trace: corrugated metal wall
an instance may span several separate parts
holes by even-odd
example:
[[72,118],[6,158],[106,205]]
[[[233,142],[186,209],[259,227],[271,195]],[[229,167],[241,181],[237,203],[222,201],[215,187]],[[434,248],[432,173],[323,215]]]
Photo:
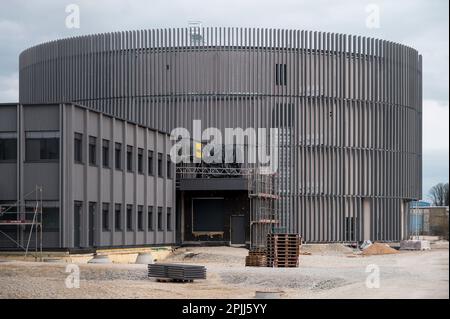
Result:
[[291,30],[236,28],[201,28],[197,29],[163,29],[103,34],[56,41],[30,48],[22,53],[20,59],[20,103],[76,102],[113,115],[164,131],[180,125],[192,130],[192,119],[201,119],[204,127],[280,127],[280,157],[279,180],[281,199],[279,203],[284,225],[289,231],[298,231],[308,242],[349,241],[369,238],[377,240],[399,240],[403,233],[405,202],[421,197],[422,76],[421,56],[412,48],[387,41],[349,35]]

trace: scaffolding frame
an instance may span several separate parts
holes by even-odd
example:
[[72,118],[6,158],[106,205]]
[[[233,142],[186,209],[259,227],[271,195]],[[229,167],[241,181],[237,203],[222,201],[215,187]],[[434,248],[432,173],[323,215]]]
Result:
[[[23,196],[23,199],[19,200],[14,203],[7,205],[7,209],[2,209],[2,206],[0,206],[0,235],[2,235],[15,244],[25,252],[24,258],[26,258],[30,249],[30,244],[33,233],[35,234],[34,256],[36,260],[42,261],[42,256],[43,246],[42,248],[43,236],[42,232],[43,226],[42,194],[43,188],[41,186],[36,185],[34,190]],[[17,226],[17,240],[10,236],[4,231],[1,228],[3,226]],[[25,226],[31,226],[26,240],[26,244],[24,245],[20,243],[21,239],[20,232]],[[33,206],[30,206],[27,202],[31,201],[31,198],[34,194]],[[5,219],[4,217],[12,215],[15,216],[10,219]],[[29,207],[32,207],[32,211],[28,211]],[[31,219],[26,218],[31,215],[33,215]]]
[[255,168],[248,176],[248,186],[250,202],[250,251],[265,254],[267,246],[267,235],[273,232],[276,226],[280,224],[280,218],[276,202],[279,198],[276,192],[275,184],[276,180],[276,174],[274,173],[268,172],[261,168]]

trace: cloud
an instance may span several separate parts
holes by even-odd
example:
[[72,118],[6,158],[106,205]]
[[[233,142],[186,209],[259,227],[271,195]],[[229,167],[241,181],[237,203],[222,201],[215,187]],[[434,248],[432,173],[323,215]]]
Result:
[[425,100],[423,103],[423,148],[424,152],[430,151],[449,150],[449,106],[448,102],[444,103],[432,100]]
[[427,199],[430,188],[438,183],[447,182],[449,181],[449,153],[448,149],[446,150],[433,150],[424,152],[423,157],[423,199]]
[[19,87],[19,77],[17,72],[9,75],[0,75],[0,103],[17,103],[19,95],[18,89]]

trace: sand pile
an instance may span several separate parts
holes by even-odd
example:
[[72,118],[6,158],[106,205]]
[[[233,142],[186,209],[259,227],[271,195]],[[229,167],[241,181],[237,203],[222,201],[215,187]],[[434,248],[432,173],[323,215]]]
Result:
[[366,248],[362,251],[362,255],[370,256],[371,255],[375,255],[392,254],[396,254],[399,252],[395,249],[390,247],[389,245],[381,243],[374,243]]

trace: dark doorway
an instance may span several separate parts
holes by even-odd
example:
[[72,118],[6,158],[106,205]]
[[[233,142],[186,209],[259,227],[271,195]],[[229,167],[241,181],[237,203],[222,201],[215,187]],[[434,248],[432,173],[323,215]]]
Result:
[[231,233],[230,237],[231,241],[230,241],[232,245],[244,245],[245,243],[245,216],[243,215],[232,215],[231,218],[231,227],[230,231]]

